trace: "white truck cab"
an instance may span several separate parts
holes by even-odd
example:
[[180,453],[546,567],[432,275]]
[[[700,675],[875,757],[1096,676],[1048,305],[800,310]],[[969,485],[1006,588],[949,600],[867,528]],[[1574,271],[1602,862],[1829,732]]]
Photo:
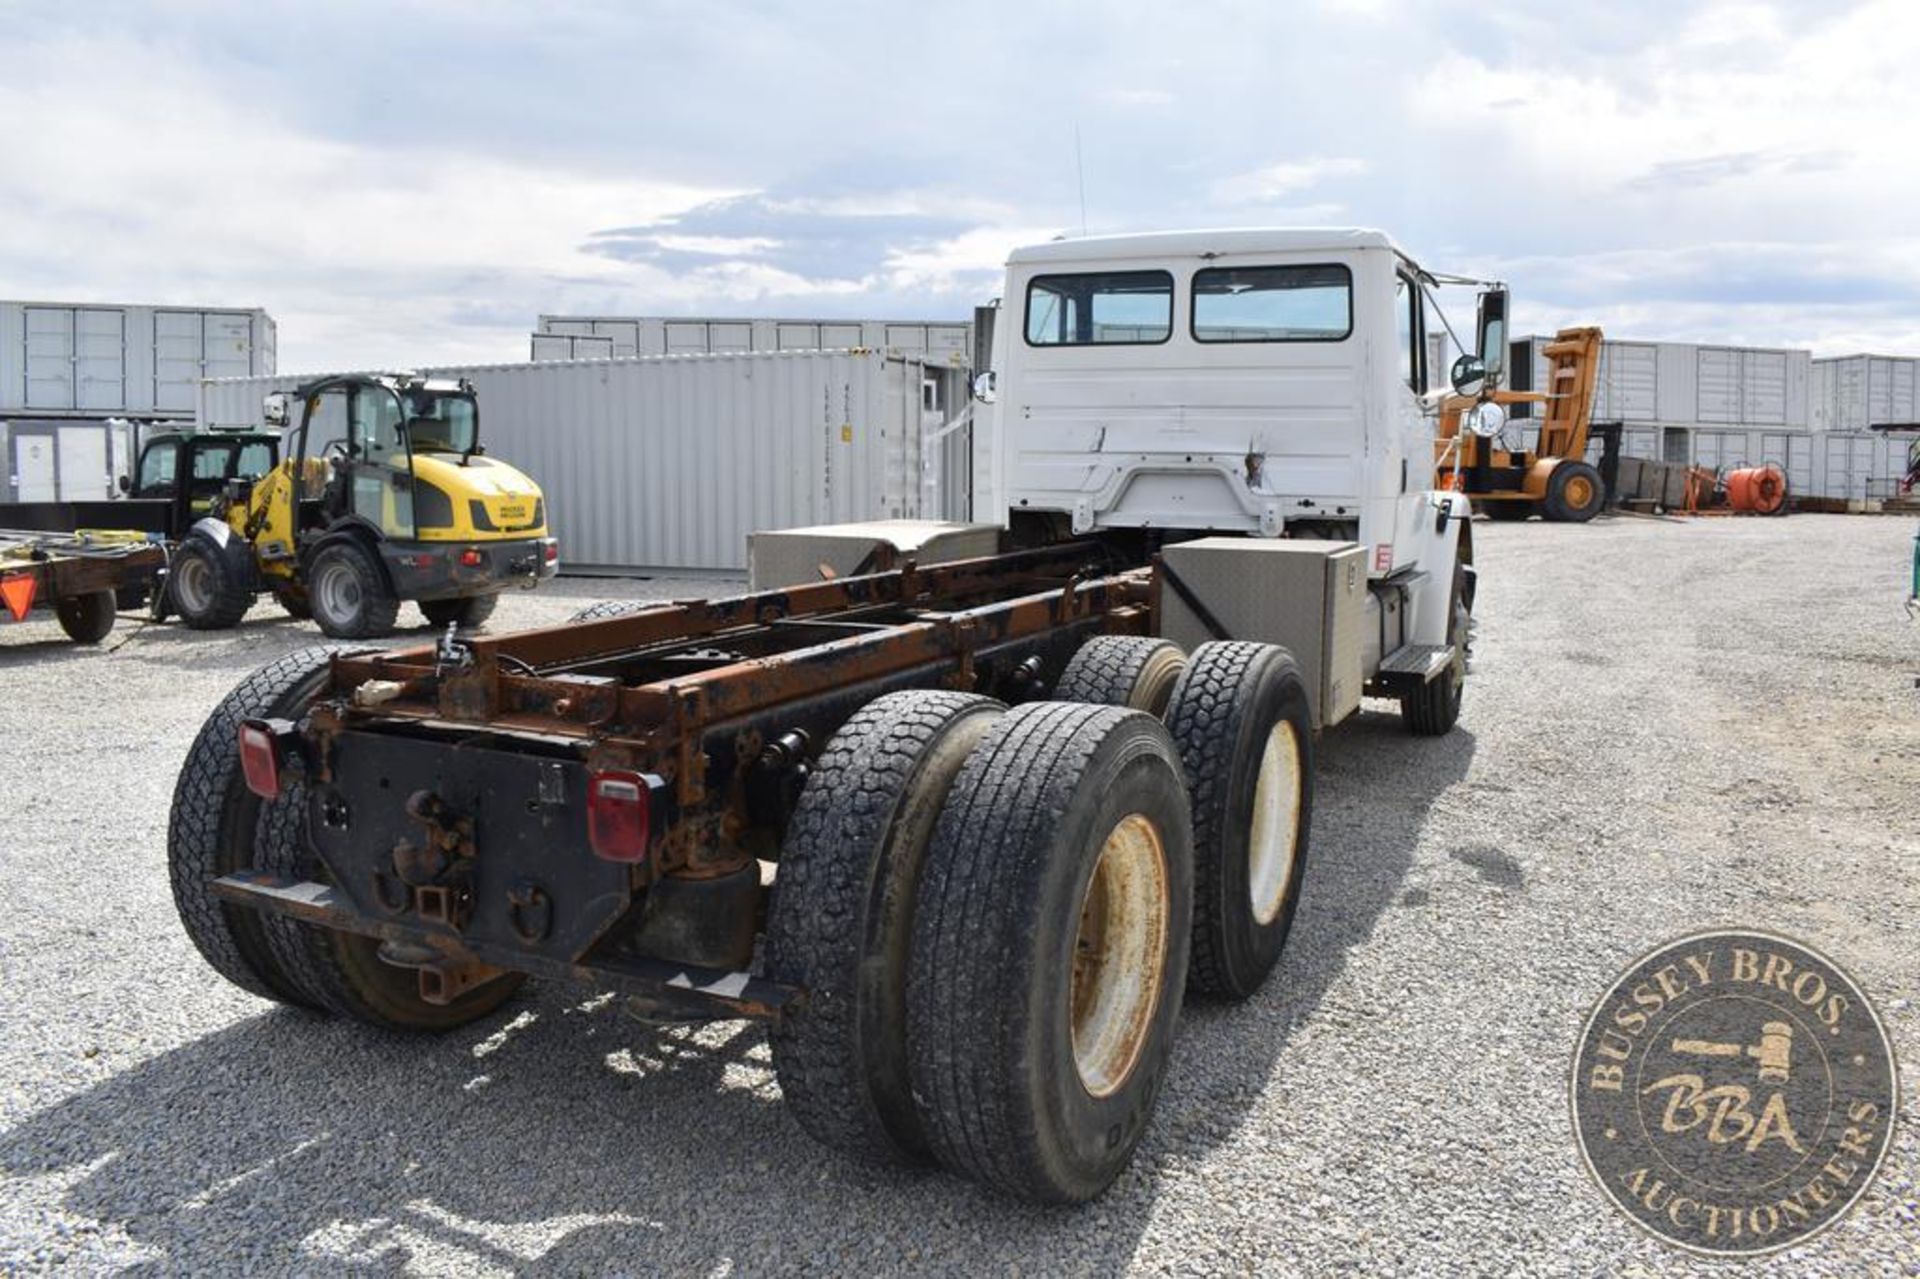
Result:
[[[1145,530],[1149,550],[1178,546],[1197,534],[1352,543],[1363,549],[1367,584],[1361,676],[1378,691],[1401,673],[1427,681],[1448,650],[1463,646],[1455,607],[1471,605],[1467,498],[1433,487],[1438,372],[1428,365],[1426,286],[1434,280],[1384,233],[1365,229],[1235,229],[1066,238],[1015,250],[1010,257],[992,345],[992,368],[978,383],[974,508],[977,519],[1000,513],[1019,541],[1022,528],[1051,528],[1053,537]],[[1358,688],[1328,707],[1327,723],[1358,700]],[[1240,578],[1240,590],[1260,594],[1258,576]]]

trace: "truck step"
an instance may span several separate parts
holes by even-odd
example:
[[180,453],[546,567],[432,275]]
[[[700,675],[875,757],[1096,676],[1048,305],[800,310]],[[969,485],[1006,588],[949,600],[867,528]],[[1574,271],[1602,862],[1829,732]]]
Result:
[[1452,659],[1453,649],[1451,645],[1428,645],[1406,644],[1382,660],[1379,673],[1384,676],[1398,676],[1411,677],[1424,682],[1430,681],[1441,673]]

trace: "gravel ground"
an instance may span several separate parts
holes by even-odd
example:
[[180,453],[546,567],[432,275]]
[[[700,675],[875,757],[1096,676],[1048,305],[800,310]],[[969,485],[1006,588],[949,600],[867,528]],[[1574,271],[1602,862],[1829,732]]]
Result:
[[[228,635],[122,625],[105,653],[70,649],[50,622],[0,629],[0,1271],[56,1262],[155,1271],[490,1273],[975,1270],[1001,1271],[1726,1273],[1642,1237],[1600,1199],[1572,1144],[1564,1092],[1569,1059],[1589,1004],[1638,953],[1716,923],[1765,927],[1804,939],[1840,961],[1876,998],[1907,1067],[1897,1143],[1876,1186],[1847,1220],[1807,1248],[1754,1269],[1831,1275],[1920,1271],[1916,1190],[1920,848],[1920,631],[1901,615],[1910,521],[1802,515],[1782,520],[1475,526],[1483,573],[1476,667],[1460,729],[1437,742],[1406,737],[1391,714],[1368,713],[1323,741],[1309,886],[1281,971],[1249,1004],[1189,1010],[1157,1117],[1132,1168],[1103,1200],[1079,1210],[1034,1210],[994,1199],[954,1177],[861,1167],[820,1152],[782,1111],[762,1032],[740,1023],[662,1032],[561,988],[533,990],[497,1017],[441,1040],[397,1038],[268,1006],[214,979],[176,925],[162,861],[168,800],[178,764],[205,714],[246,671],[317,636],[265,607]],[[496,629],[561,619],[588,597],[709,593],[713,582],[566,582],[504,603]]]

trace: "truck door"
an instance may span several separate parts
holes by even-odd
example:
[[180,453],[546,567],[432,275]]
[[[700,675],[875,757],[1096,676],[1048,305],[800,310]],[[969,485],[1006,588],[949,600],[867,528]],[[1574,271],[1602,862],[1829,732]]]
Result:
[[1394,546],[1389,564],[1383,565],[1376,546],[1374,569],[1408,567],[1419,538],[1414,527],[1428,511],[1426,493],[1432,489],[1432,458],[1435,424],[1420,401],[1429,384],[1428,354],[1423,291],[1405,270],[1396,271],[1394,301],[1398,371],[1393,399],[1392,434],[1393,446],[1384,478],[1394,492]]

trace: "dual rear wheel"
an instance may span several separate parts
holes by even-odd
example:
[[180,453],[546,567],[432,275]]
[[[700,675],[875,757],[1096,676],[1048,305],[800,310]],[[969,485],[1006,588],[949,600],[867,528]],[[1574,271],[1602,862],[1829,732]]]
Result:
[[826,1144],[864,1157],[936,1161],[1019,1198],[1071,1202],[1099,1195],[1124,1166],[1144,1132],[1164,1077],[1183,992],[1245,997],[1276,963],[1296,905],[1311,809],[1311,731],[1300,672],[1283,650],[1256,644],[1206,644],[1188,660],[1168,642],[1107,636],[1087,643],[1059,683],[1074,699],[1006,709],[985,698],[933,690],[893,694],[871,703],[832,739],[808,783],[783,849],[768,930],[769,975],[809,992],[774,1031],[775,1060],[787,1098],[803,1127]]

